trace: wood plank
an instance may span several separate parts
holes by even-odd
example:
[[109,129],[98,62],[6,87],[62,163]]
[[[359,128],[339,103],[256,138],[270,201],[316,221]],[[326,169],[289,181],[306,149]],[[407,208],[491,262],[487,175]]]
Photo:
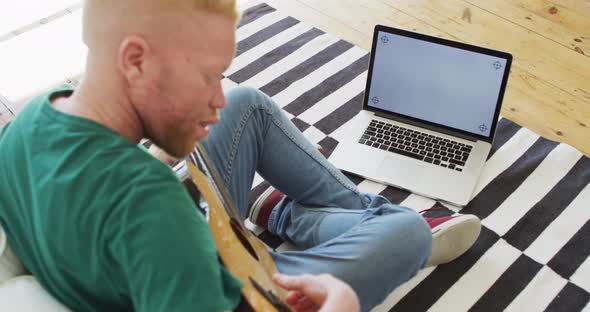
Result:
[[347,40],[351,43],[370,51],[373,29],[376,24],[382,24],[430,34],[434,36],[450,38],[456,40],[460,39],[424,23],[417,23],[415,18],[380,1],[370,0],[353,1],[347,0],[337,1],[328,1],[324,3],[309,3],[305,1],[267,0],[269,4],[287,11],[291,15],[318,28]]
[[[391,3],[404,3],[404,9],[410,8],[410,14],[416,14],[416,20],[409,22],[405,19],[399,23],[384,23],[393,26],[412,26],[404,28],[416,29],[422,32],[437,35],[444,33],[448,38],[512,52],[515,57],[515,64],[571,94],[580,97],[583,103],[589,103],[590,98],[587,94],[590,90],[590,60],[576,52],[549,41],[545,38],[523,28],[505,21],[512,30],[507,30],[505,25],[501,27],[494,26],[492,20],[501,25],[503,21],[488,12],[475,7],[489,22],[474,24],[477,29],[465,31],[465,26],[472,25],[455,14],[446,16],[436,12],[445,10],[436,10],[431,6],[416,9],[405,1],[381,0],[392,5],[389,11],[401,10],[399,5]],[[321,12],[330,12],[342,22],[363,33],[372,33],[372,27],[361,27],[357,25],[370,25],[381,21],[377,20],[359,22],[350,21],[350,12],[361,12],[369,10],[375,14],[382,14],[380,10],[365,5],[373,1],[358,1],[356,5],[349,1],[337,1],[299,0],[303,3]],[[506,36],[505,34],[519,32],[517,35]],[[369,40],[363,47],[368,48],[370,44]],[[356,14],[357,19],[362,19],[362,15]],[[449,11],[445,3],[441,7]],[[427,1],[431,4],[439,1]],[[512,38],[507,41],[503,38]],[[338,2],[339,7],[334,3]]]
[[[545,5],[549,5],[548,4],[556,6],[558,8],[567,8],[579,13],[580,14],[589,18],[590,18],[590,1],[586,0],[561,0],[557,1],[549,0],[542,0]],[[540,0],[535,0],[538,1]]]
[[[474,35],[465,36],[464,31],[456,31],[457,24],[463,27],[468,22],[460,20],[462,14],[449,17],[445,20],[430,7],[422,7],[433,1],[423,1],[410,10],[401,8],[390,1],[380,1],[372,0],[356,1],[344,0],[340,1],[330,0],[317,1],[313,0],[285,1],[281,0],[271,0],[275,6],[285,8],[293,16],[352,42],[366,49],[370,48],[373,24],[379,23],[444,37],[460,41],[474,43],[471,39]],[[588,107],[590,93],[586,93],[586,89],[580,89],[572,94],[555,86],[549,81],[532,73],[522,65],[523,61],[515,61],[502,113],[506,117],[550,139],[568,143],[590,156],[590,114]],[[531,68],[540,67],[542,72],[551,73],[545,65],[548,61],[541,59],[541,64],[524,64]],[[521,39],[515,37],[510,41],[518,43],[520,39],[528,42],[528,36],[534,32],[521,29],[520,34],[525,36]],[[576,79],[576,76],[562,69],[564,84]],[[564,50],[565,48],[542,36],[536,39],[546,45],[555,45]],[[436,19],[421,16],[415,11],[429,11],[430,15],[438,14]],[[488,15],[488,23],[493,23],[500,18],[488,12],[482,11]],[[493,46],[498,39],[486,39],[484,45]],[[419,15],[409,20],[405,17],[400,18],[399,11],[408,16],[412,14]],[[588,80],[578,79],[578,84],[588,86]],[[515,24],[511,27],[521,27]],[[543,54],[542,57],[552,57]],[[349,12],[359,13],[353,15]]]
[[266,2],[278,9],[283,10],[292,16],[319,29],[344,39],[356,45],[365,48],[368,41],[370,45],[371,34],[359,31],[351,26],[344,23],[334,17],[330,13],[325,13],[312,7],[298,1],[288,0],[267,0]]
[[528,128],[546,138],[572,145],[586,155],[590,157],[590,107],[586,105],[581,105],[578,99],[562,90],[553,87],[546,82],[528,73],[516,69],[512,71],[510,79],[510,86],[507,90],[502,111],[502,115],[515,122]]
[[[424,0],[420,1],[408,0],[381,0],[425,22],[474,44],[511,52],[515,57],[515,63],[536,76],[585,101],[590,100],[584,93],[590,92],[590,61],[583,55],[547,40],[547,39],[513,23],[498,18],[490,13],[461,0]],[[470,11],[471,18],[467,19],[462,18],[466,10]]]
[[561,6],[557,6],[545,0],[530,1],[518,0],[509,1],[505,0],[497,0],[493,1],[485,0],[465,0],[465,2],[489,12],[495,15],[499,18],[514,23],[539,35],[586,56],[590,58],[590,17],[581,14],[569,8]]
[[[418,8],[407,1],[381,0],[393,4],[399,9],[401,3],[405,12],[418,15],[419,19],[462,38],[480,45],[489,45],[493,46],[514,45],[515,49],[504,49],[513,52],[515,59],[512,72],[512,78],[509,83],[508,92],[502,114],[508,118],[515,121],[548,138],[573,145],[587,155],[590,155],[590,145],[587,139],[590,135],[590,116],[587,109],[590,102],[590,78],[586,77],[590,71],[583,74],[576,69],[590,67],[590,62],[586,57],[566,49],[548,40],[518,26],[502,20],[484,11],[471,8],[472,15],[486,17],[475,32],[449,12],[458,12],[449,6],[450,0],[441,5],[439,1],[421,1],[422,6]],[[545,117],[552,112],[550,123]],[[512,111],[505,108],[510,105],[514,106]],[[518,92],[511,93],[511,88],[516,88]],[[461,1],[453,1],[456,6]],[[564,102],[564,96],[569,99]],[[448,20],[455,20],[449,24]],[[533,81],[537,87],[533,88]],[[533,111],[535,117],[531,117]]]

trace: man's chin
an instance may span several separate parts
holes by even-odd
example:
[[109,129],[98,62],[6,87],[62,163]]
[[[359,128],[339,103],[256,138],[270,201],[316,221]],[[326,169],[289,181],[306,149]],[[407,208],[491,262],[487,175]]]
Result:
[[192,145],[174,152],[174,154],[170,154],[173,156],[178,159],[180,159],[184,158],[192,152],[193,152],[194,148],[194,145]]
[[188,144],[181,146],[175,146],[159,145],[162,150],[172,157],[176,159],[180,159],[184,158],[193,151],[194,147],[194,143],[192,144]]

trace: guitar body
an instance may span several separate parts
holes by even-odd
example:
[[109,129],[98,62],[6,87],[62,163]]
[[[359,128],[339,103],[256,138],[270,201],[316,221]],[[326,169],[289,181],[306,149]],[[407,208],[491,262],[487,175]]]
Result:
[[186,164],[192,181],[208,204],[208,215],[210,228],[220,257],[225,267],[238,279],[243,283],[242,292],[243,297],[249,304],[254,311],[288,311],[288,307],[283,304],[286,292],[275,284],[271,278],[277,270],[273,260],[265,245],[244,226],[234,207],[233,215],[228,214],[227,207],[228,198],[224,198],[226,205],[222,203],[220,197],[225,197],[223,191],[219,194],[221,186],[217,184],[217,190],[212,184],[211,177],[209,177],[192,163],[187,160]]

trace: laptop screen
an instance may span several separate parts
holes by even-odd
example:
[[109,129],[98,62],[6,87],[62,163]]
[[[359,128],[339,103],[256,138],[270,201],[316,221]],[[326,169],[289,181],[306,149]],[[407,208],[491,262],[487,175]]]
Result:
[[390,33],[379,31],[376,38],[375,52],[367,105],[376,108],[487,137],[490,135],[507,63],[507,59]]

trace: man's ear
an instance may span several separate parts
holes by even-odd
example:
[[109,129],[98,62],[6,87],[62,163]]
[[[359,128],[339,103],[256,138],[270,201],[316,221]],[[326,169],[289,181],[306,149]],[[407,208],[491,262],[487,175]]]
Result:
[[126,37],[121,43],[118,52],[118,65],[119,69],[123,75],[130,82],[135,81],[145,75],[148,60],[151,52],[148,44],[144,38],[136,35]]

